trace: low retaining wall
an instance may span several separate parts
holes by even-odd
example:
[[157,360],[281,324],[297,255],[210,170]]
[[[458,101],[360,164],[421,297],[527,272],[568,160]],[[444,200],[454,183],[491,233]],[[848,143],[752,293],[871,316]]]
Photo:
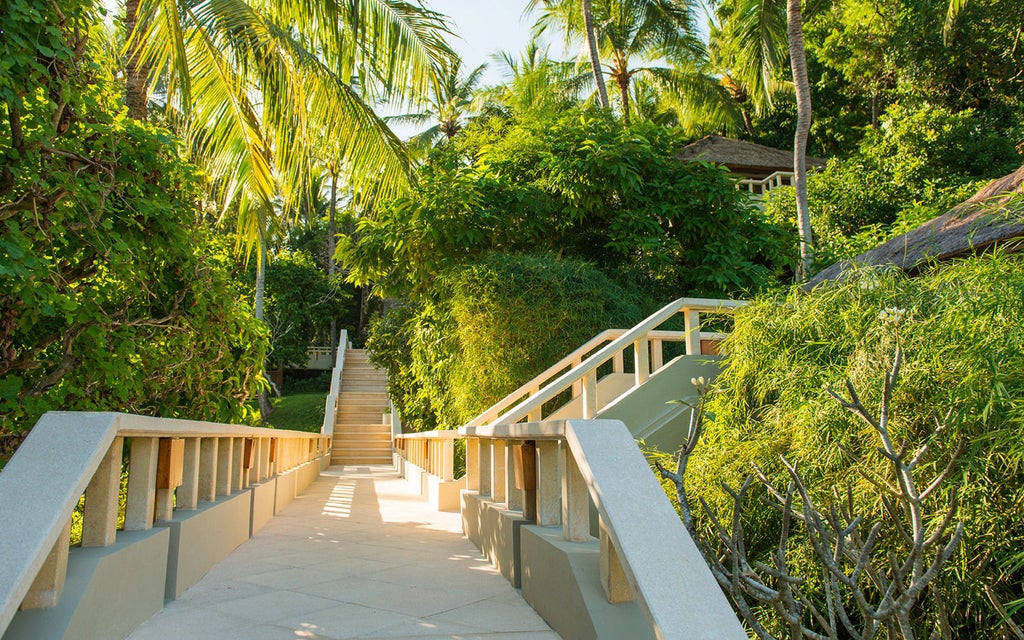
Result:
[[460,491],[465,488],[466,482],[465,478],[453,481],[444,481],[413,463],[403,458],[397,452],[393,457],[395,466],[399,473],[400,477],[404,478],[412,485],[418,488],[421,496],[438,511],[447,512],[458,512],[460,508]]
[[195,511],[175,511],[171,521],[157,523],[151,530],[119,532],[115,544],[109,547],[71,548],[69,556],[66,582],[56,607],[20,611],[15,616],[1,640],[121,640],[135,627],[162,609],[164,602],[174,600],[259,529],[314,481],[329,455],[320,458],[212,502],[201,502]]
[[523,598],[564,638],[591,640],[628,638],[640,640],[654,638],[636,602],[610,604],[603,591],[600,580],[600,545],[596,537],[587,542],[569,542],[564,540],[561,527],[539,527],[524,519],[520,512],[505,511],[503,504],[494,504],[474,491],[461,491],[463,532],[481,551],[512,585],[522,589]]

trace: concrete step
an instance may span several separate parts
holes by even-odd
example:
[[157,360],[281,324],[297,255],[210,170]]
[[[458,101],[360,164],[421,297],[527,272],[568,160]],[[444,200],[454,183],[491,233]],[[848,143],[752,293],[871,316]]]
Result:
[[360,442],[364,442],[380,444],[391,447],[392,435],[389,433],[385,434],[372,432],[336,432],[333,442],[333,446],[340,446],[341,443]]
[[348,466],[365,465],[387,465],[392,464],[393,460],[391,456],[385,457],[331,457],[331,465],[344,465]]

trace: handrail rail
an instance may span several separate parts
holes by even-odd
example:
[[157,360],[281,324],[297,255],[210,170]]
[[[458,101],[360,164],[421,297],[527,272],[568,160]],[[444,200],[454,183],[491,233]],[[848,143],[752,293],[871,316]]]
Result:
[[540,388],[553,376],[566,367],[570,367],[585,354],[591,351],[598,345],[618,337],[627,330],[621,329],[607,329],[597,334],[581,346],[570,353],[553,365],[527,382],[469,421],[465,426],[469,426],[485,424],[499,416],[500,412],[512,405],[515,400],[528,393],[534,387]]
[[[458,431],[467,438],[467,489],[504,510],[520,511],[539,527],[561,527],[564,540],[582,542],[591,540],[590,499],[597,508],[599,519],[601,582],[609,602],[622,602],[635,599],[655,638],[698,640],[746,639],[746,634],[731,607],[625,425],[619,420],[569,420],[463,427]],[[532,458],[511,475],[508,460]],[[529,468],[530,477],[519,487],[519,474]],[[521,447],[516,454],[509,451],[512,446]]]
[[[592,351],[599,345],[622,336],[629,329],[607,329],[597,334],[581,346],[573,351],[553,365],[518,388],[469,421],[464,426],[476,426],[486,424],[498,417],[502,412],[524,396],[543,387],[557,374],[566,368],[577,364],[577,360],[582,362],[582,356]],[[649,336],[652,340],[675,341],[681,341],[685,339],[686,332],[672,331],[650,331]],[[718,334],[710,334],[702,331],[701,336],[722,337]]]
[[742,301],[695,298],[680,298],[670,303],[631,329],[627,331],[579,364],[546,385],[535,394],[513,406],[503,414],[492,420],[491,424],[516,422],[532,412],[540,409],[544,403],[552,399],[569,386],[580,381],[584,381],[584,395],[588,393],[584,378],[616,354],[632,344],[645,339],[653,330],[678,313],[686,313],[687,337],[692,339],[693,332],[697,332],[697,349],[691,349],[688,344],[688,353],[699,352],[699,318],[692,318],[691,314],[702,312],[721,312],[730,311],[746,304]]
[[[329,448],[329,437],[314,433],[115,413],[79,412],[48,412],[42,416],[0,475],[0,558],[0,636],[6,630],[18,608],[31,596],[35,606],[53,606],[58,598],[66,567],[70,515],[83,493],[87,493],[83,526],[83,546],[108,546],[114,543],[119,499],[123,437],[132,439],[125,529],[151,529],[154,520],[167,520],[174,509],[194,509],[197,501],[231,493],[284,469],[289,469],[321,457]],[[176,476],[179,483],[173,487],[157,486],[161,468],[169,485]],[[250,462],[243,455],[252,450],[258,459],[250,477]],[[165,440],[179,455],[161,456]]]
[[344,366],[345,354],[349,344],[346,328],[340,331],[335,366],[332,371],[332,377],[330,390],[325,401],[325,409],[323,422],[321,430],[321,434],[326,435],[332,435],[333,431],[337,399],[341,386],[341,377]]

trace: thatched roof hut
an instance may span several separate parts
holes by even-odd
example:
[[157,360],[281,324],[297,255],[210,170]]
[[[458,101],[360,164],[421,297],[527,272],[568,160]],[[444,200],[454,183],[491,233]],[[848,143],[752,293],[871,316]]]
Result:
[[[794,167],[794,157],[792,151],[778,149],[750,142],[735,140],[715,135],[709,135],[685,147],[675,155],[678,159],[688,161],[702,160],[726,166],[732,172],[752,179],[762,179],[777,171],[792,172]],[[827,162],[820,158],[806,157],[807,167],[823,168]]]
[[912,273],[934,260],[945,260],[984,250],[997,244],[1024,243],[1024,177],[1024,165],[1013,173],[991,182],[972,197],[944,214],[918,227],[848,261],[839,262],[818,273],[805,286],[809,289],[828,281],[843,281],[852,264],[863,266],[893,266]]

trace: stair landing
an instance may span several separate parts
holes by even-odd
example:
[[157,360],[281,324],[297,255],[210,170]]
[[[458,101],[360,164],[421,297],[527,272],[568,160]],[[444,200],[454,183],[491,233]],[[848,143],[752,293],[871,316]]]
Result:
[[177,599],[131,633],[130,640],[179,640],[186,637],[207,640],[269,640],[379,638],[430,640],[440,638],[499,638],[529,640],[555,640],[559,638],[518,593],[460,532],[460,514],[435,512],[391,467],[349,466],[331,468],[268,524]]

